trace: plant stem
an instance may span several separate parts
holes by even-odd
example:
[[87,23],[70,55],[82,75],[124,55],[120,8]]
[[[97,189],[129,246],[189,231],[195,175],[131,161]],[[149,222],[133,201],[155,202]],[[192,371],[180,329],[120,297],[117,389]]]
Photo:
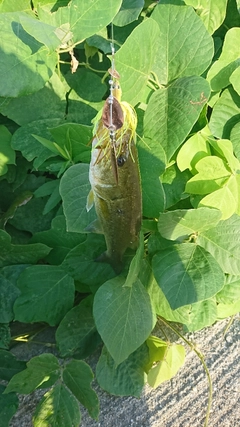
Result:
[[165,319],[159,316],[158,317],[158,318],[164,325],[168,327],[178,336],[193,350],[200,360],[206,373],[208,381],[209,386],[208,391],[208,402],[205,420],[204,425],[204,427],[207,427],[209,419],[210,411],[212,403],[212,382],[210,374],[203,355],[195,346],[195,345],[185,338],[173,325],[168,323]]

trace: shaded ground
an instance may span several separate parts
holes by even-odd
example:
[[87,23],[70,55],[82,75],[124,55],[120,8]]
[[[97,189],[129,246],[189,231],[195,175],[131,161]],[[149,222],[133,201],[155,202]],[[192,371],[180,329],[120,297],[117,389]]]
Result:
[[[82,420],[81,427],[203,427],[208,397],[207,381],[205,373],[201,364],[195,353],[191,351],[187,354],[186,363],[175,378],[154,390],[146,386],[140,399],[130,397],[122,398],[111,396],[101,390],[96,383],[94,385],[99,397],[101,410],[98,422],[93,421],[85,410],[81,408],[82,414]],[[190,340],[196,343],[199,350],[203,353],[213,381],[213,403],[208,427],[235,427],[240,426],[240,321],[237,317],[225,336],[224,332],[229,320],[221,321],[212,327],[191,335]],[[23,396],[19,410],[12,420],[10,427],[32,427],[31,418],[37,404],[45,391],[38,391],[29,396]],[[25,346],[18,346],[13,351],[20,358],[29,358],[40,353],[49,351],[45,346],[43,350],[37,346],[32,346],[31,351]],[[92,358],[90,362],[94,370],[96,358]]]

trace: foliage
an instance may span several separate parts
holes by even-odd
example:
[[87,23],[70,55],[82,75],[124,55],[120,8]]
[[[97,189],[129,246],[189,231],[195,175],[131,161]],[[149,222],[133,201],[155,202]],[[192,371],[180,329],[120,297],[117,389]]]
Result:
[[[96,377],[102,388],[116,395],[140,395],[146,380],[153,388],[175,375],[184,362],[185,352],[182,345],[157,337],[156,319],[181,324],[184,331],[197,331],[240,310],[240,96],[239,75],[240,17],[236,0],[207,1],[203,0],[165,0],[160,2],[137,0],[65,0],[29,1],[0,0],[0,31],[1,35],[0,68],[0,250],[0,378],[9,384],[1,385],[0,408],[2,425],[7,427],[18,406],[17,393],[29,393],[39,388],[48,388],[33,416],[33,426],[79,426],[81,417],[79,402],[87,408],[91,417],[98,419],[98,398],[90,386],[94,374],[82,359],[93,353],[100,343],[104,344],[96,370]],[[88,173],[91,153],[92,121],[101,108],[108,94],[107,76],[110,63],[111,21],[113,25],[116,67],[121,76],[122,98],[134,106],[138,117],[138,148],[143,200],[143,220],[140,245],[136,253],[129,249],[124,256],[125,270],[117,277],[110,265],[93,261],[105,248],[104,236],[86,232],[86,227],[97,217],[93,209],[87,212],[86,203],[90,188]],[[27,324],[37,323],[40,329],[48,325],[56,327],[56,356],[44,353],[25,362],[17,361],[9,350],[14,341],[14,324],[22,322],[20,335],[34,339],[36,332],[25,332]]]

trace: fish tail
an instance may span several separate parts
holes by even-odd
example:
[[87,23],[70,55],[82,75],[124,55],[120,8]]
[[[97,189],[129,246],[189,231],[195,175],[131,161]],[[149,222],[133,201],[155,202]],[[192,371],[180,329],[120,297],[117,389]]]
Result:
[[118,276],[122,271],[123,269],[123,263],[121,259],[114,259],[109,256],[107,252],[103,252],[102,254],[95,259],[95,262],[104,262],[110,264],[113,269]]

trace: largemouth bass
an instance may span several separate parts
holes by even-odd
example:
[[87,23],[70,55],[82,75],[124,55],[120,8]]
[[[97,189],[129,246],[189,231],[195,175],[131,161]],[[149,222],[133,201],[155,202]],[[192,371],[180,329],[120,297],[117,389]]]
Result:
[[121,272],[123,265],[122,261],[123,255],[128,247],[137,247],[138,243],[138,237],[141,226],[142,210],[142,205],[140,179],[138,163],[137,149],[135,143],[135,138],[136,118],[132,120],[128,118],[136,112],[126,103],[122,102],[121,105],[123,112],[123,125],[115,132],[114,147],[111,141],[108,130],[105,123],[106,121],[102,116],[98,121],[95,128],[95,136],[92,143],[92,152],[90,165],[89,178],[92,190],[88,198],[87,209],[89,210],[94,202],[98,219],[96,223],[89,226],[87,231],[100,232],[104,233],[107,249],[107,251],[98,257],[96,261],[109,262],[117,274]]

